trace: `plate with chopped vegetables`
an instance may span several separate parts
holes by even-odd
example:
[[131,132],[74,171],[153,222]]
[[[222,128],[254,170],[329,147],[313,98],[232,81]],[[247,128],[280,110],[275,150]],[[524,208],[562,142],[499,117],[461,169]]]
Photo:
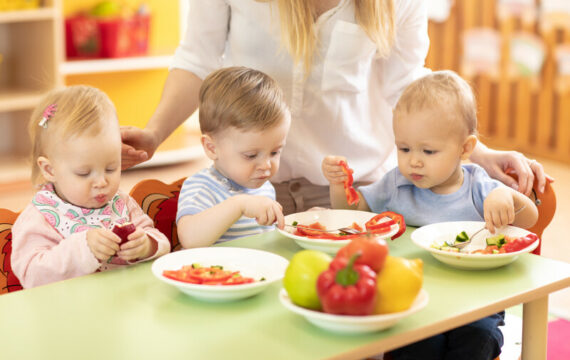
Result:
[[288,264],[288,260],[278,255],[265,251],[245,248],[225,247],[209,247],[183,250],[167,254],[155,260],[152,266],[152,272],[157,278],[165,283],[176,287],[186,294],[199,299],[209,301],[232,301],[252,296],[261,292],[271,284],[280,281],[283,277]]
[[[493,235],[485,229],[471,238],[469,234],[474,234],[486,225],[482,221],[458,221],[456,222],[445,222],[432,224],[418,228],[411,235],[412,241],[420,247],[428,251],[438,260],[453,267],[463,269],[491,269],[507,265],[514,261],[522,254],[531,252],[539,245],[539,238],[534,234],[524,229],[512,226],[506,226],[497,230]],[[453,246],[471,240],[468,245],[460,249]]]
[[372,233],[378,238],[386,239],[390,238],[394,239],[400,236],[405,230],[405,223],[402,216],[393,212],[374,213],[362,211],[337,209],[325,209],[323,210],[313,210],[292,214],[285,216],[285,226],[284,230],[278,229],[280,233],[292,239],[300,246],[306,249],[322,251],[334,255],[342,247],[346,245],[354,238],[363,235],[345,232],[355,230],[362,233]]

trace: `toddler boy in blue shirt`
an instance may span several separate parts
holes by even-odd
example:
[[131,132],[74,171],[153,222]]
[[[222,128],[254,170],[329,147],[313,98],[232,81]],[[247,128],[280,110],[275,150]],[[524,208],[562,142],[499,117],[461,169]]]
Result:
[[[348,205],[343,186],[345,175],[339,163],[346,158],[339,156],[326,156],[322,164],[323,173],[330,184],[330,194],[332,207],[376,212],[391,211],[402,214],[407,224],[417,226],[446,221],[485,221],[487,229],[492,232],[497,228],[510,224],[525,228],[531,227],[537,221],[538,213],[535,205],[528,197],[490,178],[482,168],[474,164],[462,164],[462,160],[467,160],[477,144],[476,130],[477,124],[475,99],[470,87],[465,81],[452,71],[436,71],[416,80],[405,89],[394,110],[393,125],[398,161],[398,167],[390,171],[378,182],[358,188],[359,202],[352,206]],[[504,312],[502,312],[393,351],[392,355],[395,360],[410,359],[457,359],[492,360],[500,354],[503,338],[498,326],[504,324]]]

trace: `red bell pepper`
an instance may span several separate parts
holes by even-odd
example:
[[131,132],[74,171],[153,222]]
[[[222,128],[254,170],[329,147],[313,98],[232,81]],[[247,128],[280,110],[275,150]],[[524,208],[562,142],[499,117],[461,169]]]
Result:
[[381,230],[389,229],[394,224],[398,224],[399,228],[398,232],[390,238],[393,240],[401,236],[405,232],[406,228],[404,217],[400,214],[390,211],[385,211],[375,216],[367,222],[365,224],[366,229],[371,232],[375,233],[386,232]]
[[339,165],[341,166],[343,171],[347,176],[347,178],[344,182],[344,186],[345,192],[347,199],[349,205],[357,205],[360,199],[356,191],[353,186],[353,177],[352,173],[355,172],[351,169],[350,169],[345,161],[340,161]]
[[381,271],[384,265],[386,257],[389,251],[386,241],[378,238],[372,235],[363,235],[354,239],[348,244],[341,248],[337,253],[336,257],[344,257],[348,259],[356,253],[362,254],[356,259],[355,264],[362,264],[368,266],[377,273]]
[[377,291],[376,288],[376,274],[369,266],[365,265],[353,264],[360,255],[356,253],[349,259],[342,257],[335,257],[329,266],[329,268],[320,274],[317,280],[317,293],[321,302],[324,312],[329,313],[343,315],[368,315],[372,314],[374,310]]

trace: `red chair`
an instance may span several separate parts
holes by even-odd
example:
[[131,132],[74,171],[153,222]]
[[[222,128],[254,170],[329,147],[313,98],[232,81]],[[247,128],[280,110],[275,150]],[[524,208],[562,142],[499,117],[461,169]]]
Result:
[[12,237],[12,227],[19,214],[6,209],[0,208],[0,295],[6,293],[18,291],[23,289],[21,283],[14,274],[11,267]]
[[155,227],[169,238],[171,245],[171,251],[179,250],[182,248],[178,240],[177,229],[175,220],[176,216],[179,193],[185,178],[182,178],[170,184],[164,183],[158,180],[152,179],[142,180],[133,187],[130,194],[137,202],[148,216],[153,220]]

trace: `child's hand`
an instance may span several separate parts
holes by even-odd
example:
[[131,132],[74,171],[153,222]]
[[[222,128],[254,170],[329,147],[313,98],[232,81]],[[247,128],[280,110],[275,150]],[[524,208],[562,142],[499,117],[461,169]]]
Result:
[[146,235],[146,234],[141,228],[137,228],[133,233],[129,234],[127,242],[120,246],[120,250],[116,253],[119,257],[126,261],[133,261],[142,259],[146,259],[156,252],[156,247],[154,241]]
[[342,169],[342,166],[340,166],[340,162],[342,161],[346,162],[346,158],[343,156],[337,156],[329,155],[325,157],[321,165],[321,169],[326,179],[332,184],[342,184],[346,179],[346,175]]
[[513,198],[510,192],[507,188],[497,188],[488,195],[484,202],[484,218],[486,223],[486,227],[491,233],[495,233],[495,228],[499,228],[513,223],[515,219],[515,211]]
[[96,229],[91,229],[87,231],[86,239],[89,248],[96,258],[100,261],[107,261],[110,257],[115,255],[119,249],[120,238],[110,230],[101,228]]
[[242,202],[242,212],[244,216],[251,218],[255,218],[258,224],[264,226],[269,226],[277,222],[277,228],[284,229],[284,218],[281,205],[277,202],[265,196],[246,196]]

